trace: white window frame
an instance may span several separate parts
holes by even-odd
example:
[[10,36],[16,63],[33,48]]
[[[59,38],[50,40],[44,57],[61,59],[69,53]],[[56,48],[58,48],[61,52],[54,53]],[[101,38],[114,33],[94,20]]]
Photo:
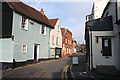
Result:
[[[42,35],[46,35],[46,26],[42,24],[41,27],[41,33]],[[44,29],[44,33],[42,33],[42,29],[43,25],[45,28]]]
[[[21,28],[25,30],[28,30],[28,18],[24,16],[22,16]],[[25,22],[22,21],[24,21],[23,18],[25,19],[26,18]]]
[[[22,45],[22,53],[27,53],[27,45],[24,45]],[[24,46],[26,47],[26,50],[24,52],[24,48],[23,50]]]

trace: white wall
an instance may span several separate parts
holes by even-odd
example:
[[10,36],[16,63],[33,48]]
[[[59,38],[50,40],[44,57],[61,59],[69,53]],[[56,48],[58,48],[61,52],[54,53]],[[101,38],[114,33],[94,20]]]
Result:
[[[120,42],[119,39],[120,41],[119,37],[120,39],[119,35],[120,37],[119,31],[119,27],[116,23],[115,25],[116,21],[116,3],[114,2],[112,3],[111,3],[105,13],[105,15],[108,11],[109,15],[112,15],[113,27],[113,31],[114,35],[113,42],[114,45],[113,46],[114,50],[113,48],[114,53],[115,57],[114,55],[115,61],[116,69],[120,70],[120,63],[119,65],[120,60],[120,56],[119,52],[120,54],[119,49],[120,51],[119,42]],[[118,20],[120,16],[119,13],[120,12],[118,9]],[[120,3],[120,1],[117,5],[118,5],[119,8],[120,6],[119,7]]]
[[[114,64],[114,54],[113,54],[113,47],[112,47],[112,58],[108,59],[107,60],[101,56],[101,50],[102,50],[102,43],[101,43],[102,42],[101,39],[102,39],[102,36],[113,36],[113,32],[112,31],[92,31],[92,53],[93,53],[93,68],[96,68],[96,66],[100,66],[100,65],[116,65]],[[95,36],[101,36],[101,37],[99,37],[98,43],[96,43],[96,37]],[[91,44],[91,37],[90,37],[90,44]],[[113,46],[113,40],[112,40],[112,46]],[[91,54],[91,49],[90,49],[90,54]],[[101,63],[104,62],[105,64]],[[113,39],[113,37],[111,37]],[[90,47],[91,48],[91,46]],[[90,57],[91,58],[91,57]],[[91,60],[91,59],[90,60]]]
[[108,2],[108,0],[102,0],[98,1],[95,1],[94,4],[94,19],[96,19],[101,18],[101,16],[103,12],[103,11],[106,6]]
[[[58,19],[54,28],[54,29],[51,30],[50,35],[50,47],[53,48],[57,47],[62,48],[62,36],[60,26],[59,19]],[[57,46],[56,43],[56,38],[59,37],[59,40],[57,41],[59,41]],[[52,36],[54,36],[54,46],[52,43]],[[59,33],[58,30],[58,24],[59,26]]]

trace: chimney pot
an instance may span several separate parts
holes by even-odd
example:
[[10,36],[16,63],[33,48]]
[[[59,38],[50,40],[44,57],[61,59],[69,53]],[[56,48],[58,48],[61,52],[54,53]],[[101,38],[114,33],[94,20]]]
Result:
[[44,15],[43,7],[40,12],[40,13]]

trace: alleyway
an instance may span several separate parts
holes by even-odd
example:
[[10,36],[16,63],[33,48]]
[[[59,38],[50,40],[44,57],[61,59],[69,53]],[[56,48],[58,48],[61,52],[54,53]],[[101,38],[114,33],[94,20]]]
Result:
[[3,78],[62,78],[62,73],[64,68],[69,64],[70,64],[70,58],[69,57],[65,57],[57,60],[49,61],[41,63],[36,64],[31,66],[25,67],[23,67],[19,69],[20,68],[13,70],[3,71]]

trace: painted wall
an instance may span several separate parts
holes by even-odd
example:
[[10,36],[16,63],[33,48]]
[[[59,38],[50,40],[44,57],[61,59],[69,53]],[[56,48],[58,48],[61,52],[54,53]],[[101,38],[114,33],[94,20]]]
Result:
[[[34,43],[40,44],[39,51],[40,49],[39,54],[39,59],[44,58],[49,58],[49,52],[50,54],[49,50],[50,52],[49,48],[50,50],[49,37],[50,31],[50,27],[46,27],[46,35],[42,35],[41,32],[41,24],[38,23],[34,21],[34,22],[32,25],[28,19],[28,30],[25,30],[21,28],[22,18],[23,17],[19,14],[15,12],[14,11],[13,18],[13,31],[12,36],[13,34],[15,39],[14,42],[14,60],[15,58],[17,62],[29,60],[34,59]],[[22,45],[27,45],[27,53],[22,53]]]
[[[50,35],[50,46],[53,50],[55,47],[62,48],[62,36],[61,32],[60,27],[59,19],[58,19],[55,26],[54,25],[54,29],[51,30]],[[57,46],[56,42],[56,38],[59,37],[58,44]],[[52,36],[54,36],[54,44],[52,44]],[[51,52],[50,57],[53,58],[55,56],[52,56],[52,49]],[[59,26],[59,32],[58,29],[58,24]],[[55,55],[55,54],[54,53],[54,55]]]
[[[120,39],[119,35],[120,37],[119,31],[119,27],[116,23],[115,25],[116,21],[116,3],[114,2],[112,2],[106,11],[105,14],[106,14],[108,11],[109,15],[112,15],[113,25],[113,31],[114,35],[113,42],[114,45],[113,46],[114,50],[113,48],[114,53],[115,57],[114,55],[115,61],[116,69],[120,70],[120,63],[119,65],[120,59],[120,54],[118,53],[120,53],[119,49],[120,51],[119,43],[120,45]],[[104,15],[104,16],[105,16],[106,15]]]
[[[113,32],[112,31],[92,31],[92,54],[93,54],[93,68],[96,68],[96,66],[100,66],[100,65],[116,65],[114,64],[114,52],[113,52],[113,37],[110,37],[112,41],[112,57],[105,59],[105,57],[102,56],[101,54],[101,50],[102,50],[102,36],[106,36],[107,37],[107,36],[113,36]],[[95,36],[101,36],[101,37],[98,37],[99,40],[98,40],[98,43],[96,43],[96,37]],[[90,54],[91,54],[91,49],[90,49]],[[90,37],[91,38],[91,37]],[[90,40],[91,40],[91,39]]]
[[[50,47],[53,48],[57,47],[62,48],[62,36],[61,32],[60,27],[59,19],[58,19],[54,28],[54,29],[51,30],[50,35]],[[58,44],[57,46],[56,42],[56,38],[59,37]],[[52,44],[52,36],[54,36],[54,44]],[[58,24],[59,26],[59,32],[58,29]]]
[[102,18],[101,17],[101,16],[105,7],[106,7],[108,0],[101,0],[99,1],[95,1],[94,4],[94,9],[93,7],[94,11],[93,9],[94,13],[94,19]]
[[11,62],[9,63],[13,62],[13,52],[14,44],[11,38],[3,38],[5,39],[0,39],[0,62]]

